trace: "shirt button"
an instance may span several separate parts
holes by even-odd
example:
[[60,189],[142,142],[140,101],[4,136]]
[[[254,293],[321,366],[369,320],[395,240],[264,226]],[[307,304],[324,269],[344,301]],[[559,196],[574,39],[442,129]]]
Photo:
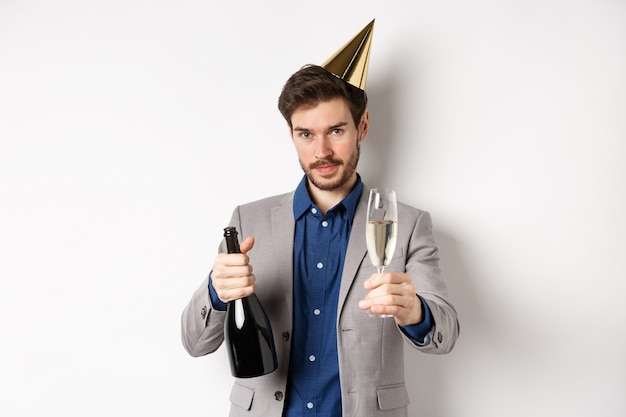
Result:
[[321,312],[320,309],[316,309],[313,311],[314,315],[318,316]]
[[313,355],[311,355],[310,354],[309,359],[310,362],[314,362],[316,359],[317,358]]
[[308,409],[312,409],[314,405],[313,404],[312,402],[308,402],[306,405]]
[[327,221],[324,221],[320,224],[325,228],[328,226],[328,222]]
[[316,208],[312,208],[311,211],[313,214],[317,214],[317,209]]
[[316,265],[318,269],[322,269],[324,265],[322,264],[324,263],[318,262],[320,263],[316,263],[318,264]]

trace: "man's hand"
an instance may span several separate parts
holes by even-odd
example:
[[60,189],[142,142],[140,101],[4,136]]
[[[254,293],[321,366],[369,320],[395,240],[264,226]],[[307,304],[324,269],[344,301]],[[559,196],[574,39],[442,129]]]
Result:
[[411,325],[420,323],[423,319],[423,312],[421,301],[417,296],[413,285],[409,276],[405,273],[391,272],[385,272],[382,274],[375,273],[365,281],[364,286],[369,292],[364,300],[359,301],[359,307],[364,310],[370,308],[372,313],[377,314],[389,314],[393,315],[395,320],[398,325],[403,326]]
[[234,254],[222,253],[217,256],[213,268],[211,276],[212,284],[220,300],[226,303],[233,300],[243,298],[252,294],[255,289],[255,277],[252,271],[252,267],[249,263],[249,258],[246,254],[254,246],[254,237],[248,237],[240,244],[241,254]]

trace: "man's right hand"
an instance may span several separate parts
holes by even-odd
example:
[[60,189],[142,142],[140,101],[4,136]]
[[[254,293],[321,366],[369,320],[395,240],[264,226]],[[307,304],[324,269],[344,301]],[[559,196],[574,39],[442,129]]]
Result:
[[238,299],[251,295],[255,289],[255,277],[252,270],[252,266],[249,263],[249,258],[246,253],[251,250],[254,244],[254,238],[251,236],[245,239],[240,245],[241,254],[234,254],[222,253],[217,256],[214,264],[211,276],[212,284],[220,300],[226,303]]

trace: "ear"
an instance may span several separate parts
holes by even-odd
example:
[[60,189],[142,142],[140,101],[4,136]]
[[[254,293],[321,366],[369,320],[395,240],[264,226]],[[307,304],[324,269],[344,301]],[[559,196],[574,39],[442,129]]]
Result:
[[369,127],[369,113],[367,109],[366,109],[363,114],[360,121],[358,128],[359,136],[359,141],[363,141],[367,135]]

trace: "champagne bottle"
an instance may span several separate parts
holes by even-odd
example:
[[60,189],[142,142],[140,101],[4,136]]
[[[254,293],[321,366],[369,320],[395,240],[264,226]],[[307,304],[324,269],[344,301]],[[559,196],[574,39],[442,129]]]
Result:
[[[248,378],[268,374],[275,370],[278,366],[271,326],[267,315],[254,292],[251,296],[231,301],[227,305],[227,314],[225,324],[225,339],[228,350],[232,375],[239,378]],[[226,227],[224,231],[224,237],[227,245],[228,253],[241,253],[237,236],[237,231],[235,227]]]

